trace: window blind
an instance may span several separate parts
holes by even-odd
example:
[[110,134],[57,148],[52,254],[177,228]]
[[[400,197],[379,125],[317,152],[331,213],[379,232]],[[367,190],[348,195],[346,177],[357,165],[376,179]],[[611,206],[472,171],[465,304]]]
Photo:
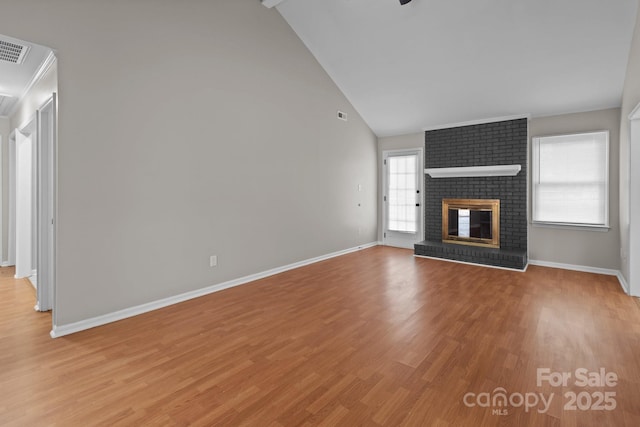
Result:
[[608,227],[608,132],[589,133],[533,138],[533,221],[537,222]]

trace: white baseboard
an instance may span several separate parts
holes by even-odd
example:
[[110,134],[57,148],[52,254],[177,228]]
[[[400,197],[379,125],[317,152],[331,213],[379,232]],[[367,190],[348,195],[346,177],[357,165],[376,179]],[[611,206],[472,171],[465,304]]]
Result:
[[15,264],[11,264],[7,261],[4,262],[3,261],[1,265],[0,263],[0,267],[9,267],[14,265]]
[[523,273],[527,271],[529,264],[525,265],[525,268],[521,270],[512,268],[497,266],[485,264],[468,262],[450,259],[435,257],[426,256],[420,255],[412,255],[417,258],[433,259],[434,260],[463,264],[491,268],[510,271],[518,272]]
[[35,289],[37,290],[38,283],[37,278],[38,280],[37,274],[37,270],[32,270],[32,272],[31,276],[28,277],[28,279],[34,288]]
[[618,271],[617,275],[616,275],[622,287],[626,294],[630,295],[630,288],[623,275],[621,271]]
[[576,271],[599,274],[612,276],[616,276],[623,290],[627,294],[629,294],[629,288],[622,274],[619,270],[609,269],[587,266],[568,264],[545,261],[533,260],[529,260],[529,264],[533,265],[545,267],[562,269]]
[[57,338],[138,315],[196,298],[219,291],[251,282],[287,271],[343,255],[376,246],[380,243],[378,241],[316,257],[240,278],[170,297],[99,316],[76,322],[64,325],[54,325],[50,334],[52,338]]

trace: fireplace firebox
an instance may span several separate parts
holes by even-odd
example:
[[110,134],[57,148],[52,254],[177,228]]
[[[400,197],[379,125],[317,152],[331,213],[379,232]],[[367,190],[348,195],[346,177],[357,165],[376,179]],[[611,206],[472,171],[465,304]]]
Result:
[[451,243],[496,248],[500,248],[500,200],[494,199],[442,199],[442,240],[446,243]]

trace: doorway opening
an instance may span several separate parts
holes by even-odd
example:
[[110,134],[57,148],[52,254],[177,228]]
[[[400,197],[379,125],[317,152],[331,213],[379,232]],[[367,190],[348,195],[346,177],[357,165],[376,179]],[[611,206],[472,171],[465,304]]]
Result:
[[10,198],[9,214],[16,219],[10,222],[13,226],[10,230],[11,240],[16,243],[9,250],[9,258],[15,260],[15,278],[27,278],[36,289],[37,300],[34,308],[38,311],[48,311],[52,309],[55,280],[55,245],[55,226],[54,222],[55,204],[55,184],[56,112],[56,93],[37,109],[33,118],[27,125],[14,131],[12,135],[10,151],[16,154],[10,157],[10,191],[14,194]]
[[54,306],[55,284],[55,241],[57,122],[57,71],[55,54],[50,48],[0,35],[0,47],[9,46],[16,55],[0,54],[0,92],[2,96],[0,107],[0,121],[5,122],[0,128],[0,138],[4,134],[1,153],[6,160],[0,164],[4,172],[0,173],[2,194],[0,211],[2,236],[2,267],[15,266],[15,279],[28,279],[36,290],[35,310],[40,311],[51,311]]

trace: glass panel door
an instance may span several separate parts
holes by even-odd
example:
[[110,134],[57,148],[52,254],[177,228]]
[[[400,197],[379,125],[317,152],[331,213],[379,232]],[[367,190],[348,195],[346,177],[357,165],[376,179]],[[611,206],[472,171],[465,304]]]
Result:
[[421,168],[421,151],[404,151],[400,152],[385,152],[383,166],[385,170],[384,208],[385,216],[383,235],[384,244],[395,246],[412,248],[414,243],[422,240],[422,226],[421,203],[422,195],[420,190],[423,174]]

